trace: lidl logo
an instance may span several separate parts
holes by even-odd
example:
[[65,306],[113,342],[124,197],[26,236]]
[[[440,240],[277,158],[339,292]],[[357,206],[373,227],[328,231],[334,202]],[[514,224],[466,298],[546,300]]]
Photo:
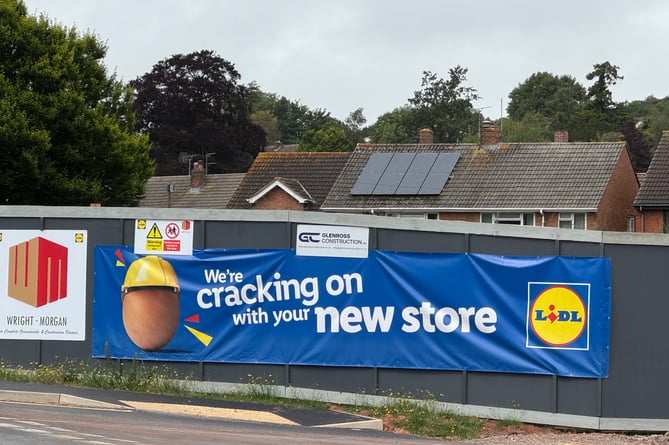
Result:
[[590,285],[586,283],[528,283],[527,341],[527,347],[542,348],[587,350],[589,346],[589,328],[588,324],[589,308]]

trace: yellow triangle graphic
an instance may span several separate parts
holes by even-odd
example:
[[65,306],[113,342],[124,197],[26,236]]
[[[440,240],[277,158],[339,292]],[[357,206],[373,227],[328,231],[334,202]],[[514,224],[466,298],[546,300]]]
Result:
[[213,337],[209,335],[190,327],[186,325],[184,325],[188,331],[192,333],[198,340],[206,346],[208,346],[213,338]]
[[161,239],[163,238],[161,233],[156,223],[154,223],[149,232],[147,236],[147,239]]
[[116,260],[116,266],[119,267],[125,266],[125,264],[119,260]]

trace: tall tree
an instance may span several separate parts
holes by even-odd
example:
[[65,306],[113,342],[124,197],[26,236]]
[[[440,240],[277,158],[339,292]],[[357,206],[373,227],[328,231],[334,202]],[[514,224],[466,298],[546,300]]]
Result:
[[513,89],[509,95],[510,100],[507,109],[509,117],[515,121],[521,122],[527,113],[538,113],[549,119],[551,130],[561,130],[568,129],[569,117],[582,106],[586,98],[586,89],[572,77],[566,75],[558,76],[545,72],[537,72]]
[[268,111],[276,118],[281,136],[281,141],[285,144],[295,144],[299,143],[306,131],[311,129],[316,130],[320,129],[329,124],[332,124],[340,126],[345,124],[330,116],[330,113],[323,109],[311,109],[307,106],[302,104],[298,101],[293,101],[273,93],[268,93],[261,91],[257,84],[251,83],[249,87],[252,111],[255,113],[261,111]]
[[542,114],[537,112],[528,112],[523,117],[520,122],[512,119],[506,119],[503,121],[502,132],[503,132],[502,139],[506,142],[547,142],[552,140],[552,136],[550,128],[551,123],[549,119]]
[[593,66],[593,71],[586,75],[586,79],[596,81],[588,89],[587,96],[592,102],[593,108],[601,113],[605,113],[612,108],[614,104],[610,87],[616,84],[618,80],[625,79],[618,74],[619,67],[611,64],[607,61]]
[[153,170],[153,165],[149,157],[149,143],[147,138],[134,133],[135,117],[131,109],[132,94],[113,76],[108,76],[102,62],[107,48],[92,34],[79,35],[74,28],[69,29],[53,23],[45,16],[37,18],[28,15],[25,4],[19,0],[0,0],[0,148],[4,154],[0,172],[0,201],[4,204],[85,205],[95,203],[110,206],[136,205]]
[[259,110],[251,113],[251,118],[252,122],[261,127],[265,131],[268,145],[281,141],[281,132],[279,128],[278,120],[269,110]]
[[587,106],[596,113],[600,115],[601,126],[598,132],[600,134],[607,132],[620,130],[625,117],[621,113],[622,109],[617,104],[613,102],[612,93],[609,88],[624,78],[618,74],[619,67],[608,62],[609,61],[593,65],[594,70],[586,75],[587,80],[594,80],[594,82],[588,89],[587,96],[589,100]]
[[302,152],[307,151],[331,151],[335,152],[344,151],[350,151],[354,148],[355,144],[351,142],[347,136],[345,130],[341,127],[333,124],[329,124],[317,130],[313,129],[307,130],[300,142],[298,151]]
[[397,108],[390,112],[385,113],[378,118],[376,122],[371,128],[371,141],[374,143],[416,143],[418,137],[417,132],[418,130],[414,128],[412,116],[414,110],[407,106]]
[[157,162],[156,175],[181,174],[188,170],[181,162],[184,158],[181,153],[216,161],[209,168],[209,172],[245,172],[266,143],[265,134],[262,128],[251,121],[247,88],[239,83],[240,75],[232,63],[207,50],[185,54],[178,54],[157,63],[151,71],[131,82],[135,92],[135,110],[137,114],[137,129],[148,134],[153,146],[152,153]]
[[479,99],[476,89],[465,85],[467,69],[459,66],[449,69],[449,79],[439,78],[436,73],[424,70],[420,90],[414,92],[414,96],[408,100],[414,111],[412,114],[413,122],[409,130],[415,135],[420,128],[428,127],[433,129],[435,142],[460,142],[464,136],[478,132],[478,115],[473,108],[472,101]]

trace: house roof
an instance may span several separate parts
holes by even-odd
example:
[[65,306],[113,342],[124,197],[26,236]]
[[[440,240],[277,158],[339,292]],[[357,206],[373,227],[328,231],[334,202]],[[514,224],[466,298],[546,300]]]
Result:
[[253,207],[247,200],[256,195],[278,178],[282,178],[282,184],[287,186],[295,192],[299,191],[297,184],[313,199],[313,206],[314,210],[318,209],[331,189],[332,185],[346,163],[351,153],[347,152],[261,152],[256,158],[228,204],[228,208],[248,209]]
[[[417,210],[433,209],[441,211],[551,209],[595,211],[618,161],[626,148],[624,142],[575,142],[571,143],[503,143],[494,149],[481,149],[477,144],[395,144],[391,145],[361,144],[357,146],[321,208],[326,211]],[[351,195],[351,189],[373,153],[427,153],[457,152],[461,155],[439,195]]]
[[284,144],[279,141],[271,145],[266,146],[264,149],[265,152],[297,152],[299,145],[297,144]]
[[659,142],[635,200],[633,206],[640,207],[652,207],[669,208],[669,131],[663,131],[662,136]]
[[[206,176],[204,185],[200,188],[191,188],[190,175],[168,176],[156,176],[149,179],[147,183],[144,196],[139,203],[139,207],[165,208],[169,207],[180,208],[225,208],[237,187],[245,175],[244,173],[232,173],[228,174],[210,174]],[[167,187],[172,184],[174,191],[170,194]]]

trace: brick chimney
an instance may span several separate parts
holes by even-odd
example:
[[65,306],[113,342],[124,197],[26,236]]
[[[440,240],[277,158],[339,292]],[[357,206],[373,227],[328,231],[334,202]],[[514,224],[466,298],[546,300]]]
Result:
[[191,188],[195,189],[199,189],[204,185],[206,177],[206,171],[203,165],[203,161],[195,161],[193,165],[190,176]]
[[501,132],[497,126],[493,122],[489,121],[485,121],[481,123],[480,133],[480,137],[479,146],[491,146],[496,145],[500,142],[501,138]]
[[554,142],[560,142],[564,143],[569,142],[568,139],[568,131],[566,130],[555,130],[553,133],[554,138]]
[[419,144],[432,144],[433,142],[433,130],[429,128],[423,128],[419,130]]

